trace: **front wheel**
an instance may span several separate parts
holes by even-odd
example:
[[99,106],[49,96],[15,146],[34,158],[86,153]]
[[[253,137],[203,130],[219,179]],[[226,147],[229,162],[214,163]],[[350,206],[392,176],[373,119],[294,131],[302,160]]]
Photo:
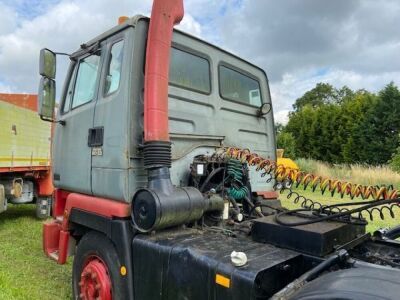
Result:
[[122,300],[124,290],[119,269],[120,265],[118,256],[114,246],[110,240],[103,234],[93,231],[84,235],[78,245],[77,251],[74,258],[72,279],[73,291],[73,299],[92,300],[96,299],[107,300]]

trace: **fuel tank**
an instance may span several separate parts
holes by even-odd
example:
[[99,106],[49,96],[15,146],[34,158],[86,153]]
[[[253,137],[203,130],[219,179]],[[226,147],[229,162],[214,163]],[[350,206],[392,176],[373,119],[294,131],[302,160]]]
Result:
[[[170,231],[160,232],[153,235],[138,235],[133,239],[134,281],[135,299],[164,299],[176,300],[180,299],[201,300],[218,300],[231,299],[235,300],[252,299],[267,299],[290,282],[320,262],[320,260],[289,250],[283,249],[267,244],[258,243],[245,236],[230,237],[225,234],[213,231],[200,231],[192,229],[179,229]],[[231,254],[234,251],[246,253],[247,262],[244,266],[236,267],[231,260]]]

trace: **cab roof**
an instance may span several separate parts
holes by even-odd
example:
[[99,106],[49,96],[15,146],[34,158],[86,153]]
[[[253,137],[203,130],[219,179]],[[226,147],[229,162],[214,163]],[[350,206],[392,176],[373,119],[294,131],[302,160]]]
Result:
[[[128,27],[134,27],[141,21],[149,22],[150,18],[143,15],[136,15],[128,19],[121,24],[115,26],[106,31],[85,43],[80,46],[82,47],[71,55],[71,58],[77,57],[98,47],[100,42],[117,33],[123,30]],[[194,39],[225,53],[238,59],[258,69],[265,74],[266,78],[268,82],[268,77],[266,73],[263,69],[256,65],[224,49],[195,36],[180,30],[174,28],[174,32],[179,32],[179,33]]]

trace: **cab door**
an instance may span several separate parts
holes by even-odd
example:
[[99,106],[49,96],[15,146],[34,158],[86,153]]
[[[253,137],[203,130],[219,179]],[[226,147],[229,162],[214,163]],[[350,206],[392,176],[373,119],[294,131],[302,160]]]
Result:
[[134,31],[130,27],[110,37],[105,41],[104,56],[104,65],[100,81],[98,98],[95,109],[94,118],[94,128],[101,130],[103,139],[96,147],[96,151],[92,153],[92,190],[94,195],[119,200],[123,200],[128,201],[129,197],[128,192],[128,169],[130,157],[129,152],[129,137],[131,117],[132,114],[129,105],[131,97],[130,92],[131,81],[134,81],[130,76],[130,70],[133,45],[132,36]]
[[69,78],[59,113],[59,122],[56,126],[53,148],[54,183],[56,187],[71,191],[87,194],[92,194],[91,181],[91,149],[89,146],[90,131],[93,127],[94,110],[98,94],[98,89],[102,58],[100,49],[93,53],[81,55],[70,67]]

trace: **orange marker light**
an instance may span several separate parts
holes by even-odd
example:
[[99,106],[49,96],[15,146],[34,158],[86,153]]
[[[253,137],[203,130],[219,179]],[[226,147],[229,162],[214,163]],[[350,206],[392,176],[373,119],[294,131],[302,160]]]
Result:
[[128,20],[129,20],[129,17],[125,16],[120,16],[118,19],[118,25],[120,25],[124,23]]
[[123,276],[125,276],[127,274],[127,270],[125,266],[121,266],[120,270],[120,274]]
[[230,279],[222,275],[218,274],[216,274],[215,281],[218,284],[227,288],[230,288]]

